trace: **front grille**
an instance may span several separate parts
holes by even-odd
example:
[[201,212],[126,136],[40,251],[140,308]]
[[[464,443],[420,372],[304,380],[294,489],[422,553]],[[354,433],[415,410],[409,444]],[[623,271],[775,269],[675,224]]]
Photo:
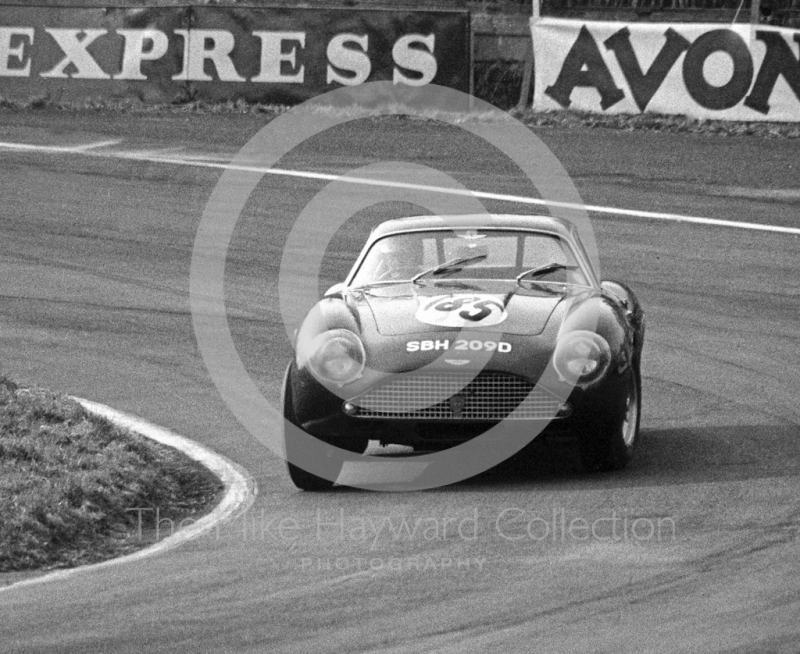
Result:
[[562,404],[559,399],[521,378],[503,373],[481,372],[470,381],[471,375],[467,373],[426,373],[398,375],[350,402],[359,408],[356,416],[362,418],[441,420],[493,420],[514,419],[518,420],[549,419],[554,417]]

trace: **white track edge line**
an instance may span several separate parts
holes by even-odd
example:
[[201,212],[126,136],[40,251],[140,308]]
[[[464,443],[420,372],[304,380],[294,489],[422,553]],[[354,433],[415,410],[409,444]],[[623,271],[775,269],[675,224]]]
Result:
[[140,156],[136,153],[121,153],[118,158],[148,161],[146,162],[189,166],[287,176],[325,181],[336,181],[355,184],[419,190],[444,194],[465,196],[524,204],[582,210],[590,212],[658,220],[770,232],[800,235],[800,228],[736,221],[732,221],[687,215],[594,205],[577,204],[544,199],[487,192],[447,188],[428,185],[368,179],[351,176],[284,169],[269,168],[221,163],[196,159]]
[[72,146],[67,146],[41,145],[10,142],[0,142],[0,147],[13,150],[31,151],[61,153],[76,153],[74,154],[86,153],[90,150],[119,144],[122,140],[108,140]]
[[211,471],[221,480],[226,490],[223,497],[212,511],[195,522],[150,546],[129,554],[97,563],[57,570],[33,578],[25,579],[0,587],[0,593],[9,590],[67,578],[75,575],[130,562],[170,550],[186,542],[197,538],[218,526],[235,518],[251,506],[257,494],[257,487],[254,479],[244,468],[208,448],[180,435],[142,419],[101,404],[80,398],[72,397],[90,413],[106,419],[121,428],[132,431],[157,442],[179,450]]
[[200,159],[195,157],[173,158],[154,155],[153,151],[115,151],[95,152],[96,148],[118,144],[113,142],[102,142],[80,146],[48,146],[7,142],[0,142],[0,148],[44,152],[80,154],[192,167],[207,168],[276,175],[377,186],[412,189],[454,195],[462,195],[532,205],[557,207],[623,216],[722,227],[796,235],[800,235],[800,228],[708,218],[696,216],[594,205],[586,205],[495,193],[455,189],[417,184],[367,179],[350,176],[284,169],[267,168],[256,166],[246,166]]

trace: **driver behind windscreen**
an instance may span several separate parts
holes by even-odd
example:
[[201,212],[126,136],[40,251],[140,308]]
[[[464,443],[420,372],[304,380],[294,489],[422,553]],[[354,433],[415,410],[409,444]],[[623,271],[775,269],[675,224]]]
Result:
[[404,280],[409,280],[423,270],[422,261],[422,249],[410,247],[399,238],[385,238],[377,244],[380,258],[375,270],[376,277],[381,281]]

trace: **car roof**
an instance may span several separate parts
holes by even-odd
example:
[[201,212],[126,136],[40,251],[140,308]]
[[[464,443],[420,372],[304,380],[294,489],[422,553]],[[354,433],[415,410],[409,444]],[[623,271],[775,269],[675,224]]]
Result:
[[569,238],[573,233],[571,224],[551,216],[504,214],[471,214],[465,215],[433,216],[418,216],[389,220],[382,223],[373,230],[369,240],[373,241],[386,235],[390,234],[429,229],[512,229],[529,230],[547,232]]

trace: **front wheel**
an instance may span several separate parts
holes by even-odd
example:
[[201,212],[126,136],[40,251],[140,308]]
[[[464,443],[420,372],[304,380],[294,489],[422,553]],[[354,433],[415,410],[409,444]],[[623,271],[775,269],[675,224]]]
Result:
[[[343,466],[343,462],[336,454],[330,446],[308,435],[297,425],[291,393],[290,368],[287,368],[283,386],[283,426],[284,452],[290,479],[298,489],[306,491],[325,491],[331,489]],[[324,478],[309,472],[298,464],[302,462],[312,462],[316,468],[323,468],[325,472]]]
[[580,458],[586,471],[595,472],[618,470],[624,468],[631,461],[639,439],[639,433],[641,406],[641,379],[638,365],[633,365],[627,380],[624,402],[618,415],[584,427],[579,435]]

